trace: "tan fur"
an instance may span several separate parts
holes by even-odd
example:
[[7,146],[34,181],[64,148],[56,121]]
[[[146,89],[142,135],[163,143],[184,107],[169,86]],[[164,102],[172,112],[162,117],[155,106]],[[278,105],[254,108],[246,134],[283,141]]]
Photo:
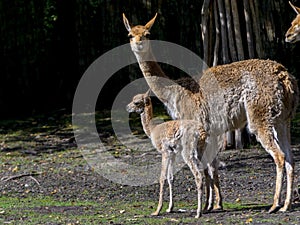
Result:
[[[155,94],[165,105],[174,119],[187,119],[200,121],[204,128],[211,138],[215,138],[219,135],[223,134],[227,131],[243,127],[248,123],[249,130],[256,135],[257,138],[265,149],[273,158],[276,165],[276,184],[273,205],[268,212],[275,212],[279,206],[284,166],[287,172],[287,190],[286,199],[281,211],[286,211],[291,205],[294,170],[294,162],[289,140],[290,135],[289,124],[298,103],[298,89],[297,82],[293,76],[288,73],[284,66],[274,61],[266,60],[252,59],[214,67],[207,69],[199,80],[199,93],[193,93],[181,86],[177,85],[170,81],[155,62],[148,63],[145,59],[155,59],[151,52],[150,44],[146,41],[137,43],[133,41],[131,44],[132,49],[138,60],[141,69],[150,88]],[[214,151],[208,144],[205,151]],[[213,177],[214,184],[218,184],[217,176]]]
[[205,146],[205,142],[207,134],[200,123],[192,120],[175,120],[156,125],[152,123],[153,116],[151,100],[147,93],[145,94],[139,94],[133,97],[132,102],[127,105],[127,111],[140,113],[144,131],[151,139],[153,145],[162,155],[162,165],[160,181],[160,188],[159,201],[157,209],[152,215],[158,215],[162,207],[163,197],[163,188],[166,175],[168,180],[170,193],[170,200],[167,212],[171,212],[173,207],[172,188],[172,181],[173,179],[172,168],[175,158],[175,154],[181,154],[184,160],[191,170],[195,178],[198,194],[198,205],[196,218],[200,218],[201,214],[202,178],[200,165],[201,163],[197,156],[198,154],[202,155]]
[[300,8],[299,8],[295,6],[290,2],[289,3],[294,10],[297,14],[296,18],[292,21],[291,26],[286,33],[286,42],[289,42],[294,43],[300,40]]

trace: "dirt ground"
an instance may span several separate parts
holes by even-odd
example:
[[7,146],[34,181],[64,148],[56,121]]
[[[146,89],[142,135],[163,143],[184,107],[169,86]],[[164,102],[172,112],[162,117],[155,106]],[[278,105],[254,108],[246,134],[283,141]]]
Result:
[[[6,146],[2,141],[0,175],[0,197],[17,197],[21,199],[29,195],[43,197],[51,196],[59,201],[75,201],[96,202],[99,206],[98,211],[105,210],[107,204],[125,203],[128,208],[136,207],[136,201],[145,203],[137,214],[144,218],[149,218],[149,212],[154,210],[158,196],[159,184],[147,186],[135,187],[117,184],[104,178],[88,165],[77,148],[70,128],[66,126],[53,132],[48,131],[36,133],[32,132],[33,136],[25,141],[33,143],[33,148],[27,146],[25,142],[19,143],[19,147],[11,146],[8,140],[8,133],[6,133]],[[194,217],[196,205],[196,196],[194,180],[190,171],[185,167],[175,175],[174,192],[175,212],[170,214],[163,212],[152,224],[169,224],[164,222],[156,222],[168,217],[170,224],[300,224],[300,205],[299,201],[300,175],[300,146],[293,146],[296,164],[295,191],[293,208],[290,212],[282,213],[268,214],[267,211],[272,202],[275,183],[275,166],[271,157],[257,145],[251,149],[237,150],[227,150],[220,153],[221,166],[220,173],[221,187],[225,206],[223,211],[215,211],[204,214],[198,221],[194,220],[190,222],[183,223],[181,218]],[[52,207],[34,207],[36,213],[42,214],[62,211],[73,214],[84,214],[85,210],[77,206]],[[53,144],[61,147],[55,148],[48,143],[47,151],[39,154],[37,146],[46,145],[46,141],[52,140]],[[111,220],[108,224],[148,224],[142,220],[129,223],[125,221],[117,222]],[[0,217],[4,217],[3,221],[12,221],[16,219],[9,214],[9,218],[2,215],[0,209]],[[102,136],[108,142],[113,138],[108,133]],[[105,224],[109,222],[92,222],[89,224]],[[168,199],[166,187],[165,204]],[[38,138],[38,144],[32,140]],[[283,191],[286,188],[284,182]],[[50,222],[48,224],[60,224]],[[185,203],[189,204],[187,209]],[[117,157],[121,159],[123,155]]]

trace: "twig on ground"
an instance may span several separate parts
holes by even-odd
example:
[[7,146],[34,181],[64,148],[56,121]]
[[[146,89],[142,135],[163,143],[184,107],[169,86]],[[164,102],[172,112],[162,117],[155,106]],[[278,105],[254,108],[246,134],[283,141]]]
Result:
[[32,179],[40,186],[39,182],[32,176],[42,175],[41,174],[43,173],[34,172],[30,172],[32,173],[27,173],[11,176],[7,177],[6,175],[6,177],[2,177],[1,180],[1,182],[6,182],[11,180],[15,180],[20,178],[28,176]]

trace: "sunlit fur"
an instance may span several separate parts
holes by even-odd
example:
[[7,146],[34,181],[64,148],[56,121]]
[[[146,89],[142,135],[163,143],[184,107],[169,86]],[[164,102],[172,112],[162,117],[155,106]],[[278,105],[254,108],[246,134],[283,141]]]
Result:
[[299,8],[295,6],[290,2],[289,3],[294,10],[297,14],[296,18],[292,21],[291,26],[286,33],[285,37],[286,37],[285,41],[288,42],[294,43],[300,40],[300,8]]

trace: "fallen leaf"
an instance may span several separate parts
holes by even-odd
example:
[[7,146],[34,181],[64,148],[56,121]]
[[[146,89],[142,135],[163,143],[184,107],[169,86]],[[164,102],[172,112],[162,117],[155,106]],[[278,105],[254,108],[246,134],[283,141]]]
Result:
[[13,172],[17,172],[19,170],[18,166],[17,166],[13,168],[12,171]]
[[248,218],[246,221],[247,225],[248,224],[253,222],[253,219],[252,218]]

